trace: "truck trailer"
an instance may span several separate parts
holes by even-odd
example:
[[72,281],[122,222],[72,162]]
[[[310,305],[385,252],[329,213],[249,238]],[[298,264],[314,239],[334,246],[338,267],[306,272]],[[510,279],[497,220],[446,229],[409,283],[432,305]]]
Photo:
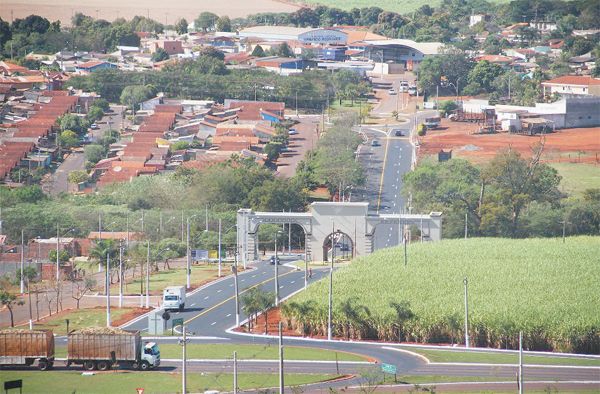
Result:
[[10,329],[0,331],[0,365],[20,366],[18,365],[31,366],[37,361],[37,365],[40,370],[44,371],[53,367],[55,355],[55,346],[53,333],[49,330],[36,330]]
[[160,352],[156,343],[152,342],[143,343],[139,331],[133,332],[111,328],[90,328],[71,332],[68,336],[68,343],[67,366],[74,364],[82,365],[85,370],[107,370],[115,366],[130,367],[135,369],[146,370],[158,367],[160,363]]

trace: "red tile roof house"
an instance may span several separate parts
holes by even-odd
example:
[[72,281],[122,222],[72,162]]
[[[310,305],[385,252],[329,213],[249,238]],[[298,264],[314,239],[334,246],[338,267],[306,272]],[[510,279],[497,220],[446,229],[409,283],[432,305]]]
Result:
[[544,96],[556,93],[561,94],[566,94],[587,95],[600,96],[600,79],[587,76],[579,76],[565,75],[541,83],[544,91]]
[[229,101],[229,108],[241,108],[238,112],[238,119],[244,121],[259,121],[263,120],[263,116],[261,114],[262,111],[274,114],[280,117],[284,117],[285,103],[281,102],[253,101]]

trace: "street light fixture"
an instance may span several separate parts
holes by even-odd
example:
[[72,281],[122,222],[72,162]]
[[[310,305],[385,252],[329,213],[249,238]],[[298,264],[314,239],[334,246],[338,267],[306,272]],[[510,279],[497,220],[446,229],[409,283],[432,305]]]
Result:
[[464,321],[465,329],[465,347],[469,349],[469,343],[468,322],[468,280],[466,276],[463,280],[464,286],[464,292],[465,314],[465,323]]
[[[56,252],[56,280],[59,281],[60,277],[60,261],[59,254],[60,236],[60,232],[59,225],[57,222],[57,231]],[[70,229],[66,231],[63,235],[64,236],[68,234],[69,232],[74,231],[74,228],[70,228]]]
[[191,284],[191,260],[190,237],[190,220],[197,216],[198,216],[198,214],[194,214],[194,215],[188,217],[187,220],[187,236],[186,249],[187,253],[186,282],[186,288],[190,290]]
[[275,271],[274,269],[275,275],[275,306],[279,305],[279,286],[278,271],[279,273],[278,266],[278,248],[277,243],[278,235],[284,232],[278,230],[275,236],[275,256],[274,261]]

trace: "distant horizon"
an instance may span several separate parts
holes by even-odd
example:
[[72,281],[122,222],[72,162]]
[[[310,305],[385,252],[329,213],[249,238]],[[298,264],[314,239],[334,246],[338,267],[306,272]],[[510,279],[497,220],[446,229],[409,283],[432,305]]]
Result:
[[104,19],[111,22],[118,18],[130,19],[137,15],[145,16],[167,25],[175,23],[178,19],[183,18],[191,22],[202,12],[212,12],[220,16],[228,16],[233,19],[263,12],[293,12],[301,7],[290,2],[275,0],[254,0],[250,2],[243,0],[231,0],[225,4],[204,0],[184,0],[172,3],[165,7],[165,2],[158,0],[150,0],[144,3],[144,7],[136,8],[133,4],[116,1],[84,0],[60,0],[56,2],[50,2],[46,0],[11,0],[3,3],[0,9],[0,17],[4,20],[10,22],[15,19],[24,18],[33,14],[41,16],[52,22],[60,19],[62,26],[70,26],[72,15],[79,12],[94,18]]

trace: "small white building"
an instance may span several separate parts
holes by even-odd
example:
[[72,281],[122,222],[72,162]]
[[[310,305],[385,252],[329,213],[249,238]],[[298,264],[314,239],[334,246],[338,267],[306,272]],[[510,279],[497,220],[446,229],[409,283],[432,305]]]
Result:
[[551,95],[556,93],[562,95],[567,94],[600,96],[600,79],[589,76],[580,76],[566,75],[542,82],[542,86],[544,91],[544,95]]

